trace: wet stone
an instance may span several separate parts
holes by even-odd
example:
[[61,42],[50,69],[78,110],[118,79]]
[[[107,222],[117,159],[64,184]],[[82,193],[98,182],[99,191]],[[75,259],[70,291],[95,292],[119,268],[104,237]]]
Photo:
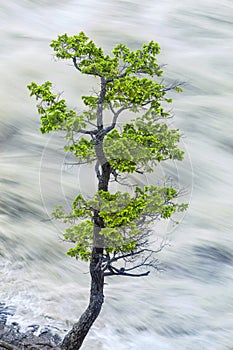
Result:
[[59,335],[54,333],[49,327],[45,328],[40,331],[39,335],[35,335],[39,328],[39,325],[33,325],[29,326],[26,332],[21,332],[19,324],[16,322],[10,323],[12,324],[7,324],[7,315],[11,315],[12,309],[6,306],[2,303],[0,303],[0,350],[8,348],[5,346],[1,345],[1,341],[9,345],[13,345],[17,349],[25,350],[30,348],[30,350],[35,349],[49,350],[54,349],[60,349],[61,339]]

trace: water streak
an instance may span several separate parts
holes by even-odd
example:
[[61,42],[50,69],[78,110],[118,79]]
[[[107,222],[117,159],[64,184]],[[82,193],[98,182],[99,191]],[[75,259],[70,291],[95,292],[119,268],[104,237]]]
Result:
[[[232,167],[233,131],[231,90],[232,80],[232,5],[230,0],[216,1],[190,1],[166,0],[162,2],[133,0],[123,1],[90,0],[50,1],[10,0],[0,4],[1,30],[0,148],[1,152],[0,245],[2,280],[0,291],[0,301],[16,307],[15,315],[11,319],[19,322],[25,327],[34,323],[49,324],[64,332],[86,307],[89,278],[87,265],[70,260],[65,254],[67,245],[59,238],[63,228],[54,222],[46,221],[55,204],[69,205],[69,201],[79,190],[86,191],[89,185],[85,181],[88,173],[64,167],[63,140],[55,136],[43,136],[38,133],[39,122],[33,101],[29,99],[26,85],[32,80],[40,82],[47,80],[54,81],[57,89],[62,90],[72,106],[80,109],[79,96],[92,89],[93,79],[82,79],[68,63],[55,62],[48,45],[57,35],[66,32],[73,34],[83,30],[107,50],[117,43],[126,41],[132,49],[151,39],[158,41],[162,47],[161,62],[166,64],[166,80],[186,81],[185,93],[174,96],[175,125],[182,130],[187,154],[186,165],[178,167],[181,182],[190,189],[193,180],[193,188],[190,209],[178,228],[168,232],[171,243],[158,257],[165,268],[164,272],[142,280],[109,279],[106,289],[106,303],[102,314],[92,330],[83,349],[129,349],[171,350],[175,348],[189,350],[232,350],[233,292],[232,262],[233,258],[232,217],[233,207]],[[193,170],[190,182],[190,163],[188,157],[191,159]]]

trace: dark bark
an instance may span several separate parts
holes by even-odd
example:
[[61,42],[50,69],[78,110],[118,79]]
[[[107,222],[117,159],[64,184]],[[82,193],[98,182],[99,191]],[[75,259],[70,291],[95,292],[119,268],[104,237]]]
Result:
[[94,217],[94,231],[93,236],[94,246],[92,250],[92,256],[90,264],[91,285],[89,305],[85,311],[81,316],[78,322],[74,324],[72,329],[65,337],[62,343],[62,349],[67,350],[80,349],[83,342],[91,327],[97,318],[101,310],[104,300],[103,288],[104,286],[104,273],[102,269],[103,247],[103,237],[99,233],[102,227],[104,227],[104,223],[102,219],[99,215],[98,211],[96,211]]
[[[62,350],[79,350],[91,327],[97,318],[101,310],[104,300],[103,288],[104,286],[104,272],[102,269],[102,265],[104,249],[104,239],[102,235],[100,235],[100,231],[104,226],[104,221],[99,215],[98,209],[94,213],[94,222],[93,243],[92,256],[90,264],[91,285],[89,305],[80,318],[78,322],[73,325],[72,329],[65,337],[62,343]],[[99,139],[95,147],[98,160],[101,168],[101,172],[98,177],[98,190],[108,191],[108,186],[111,172],[111,168],[105,157],[101,139]]]
[[[104,272],[102,267],[104,248],[104,239],[100,232],[104,225],[104,221],[99,215],[99,211],[95,210],[93,219],[94,223],[93,242],[92,256],[90,264],[91,285],[89,305],[80,318],[78,322],[73,325],[72,329],[65,337],[62,343],[62,350],[79,350],[91,327],[97,318],[101,310],[104,300],[103,288],[104,286]],[[97,109],[97,129],[95,132],[95,151],[97,158],[97,163],[96,170],[98,181],[98,190],[107,191],[111,172],[111,167],[106,158],[103,148],[103,141],[106,134],[103,129],[103,105],[106,92],[106,82],[104,78],[101,78],[101,89]],[[73,64],[76,64],[75,59]]]
[[93,248],[92,255],[92,259],[90,265],[91,282],[90,299],[89,304],[87,308],[80,318],[78,322],[74,324],[72,329],[65,337],[62,343],[62,350],[79,350],[86,336],[94,322],[98,316],[101,310],[104,299],[103,289],[104,283],[104,275],[101,268],[101,256],[103,253],[103,248]]

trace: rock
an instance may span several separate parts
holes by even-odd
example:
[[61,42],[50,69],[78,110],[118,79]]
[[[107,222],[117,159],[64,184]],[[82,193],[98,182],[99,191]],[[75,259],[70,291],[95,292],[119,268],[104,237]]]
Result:
[[20,332],[20,327],[18,323],[14,322],[10,324],[7,324],[7,316],[12,314],[12,308],[6,306],[2,303],[0,303],[0,350],[6,349],[13,350],[28,350],[26,349],[35,350],[41,349],[45,350],[60,349],[60,345],[62,340],[60,336],[56,334],[48,327],[42,329],[39,335],[33,334],[39,329],[39,325],[33,325],[29,326],[26,332]]

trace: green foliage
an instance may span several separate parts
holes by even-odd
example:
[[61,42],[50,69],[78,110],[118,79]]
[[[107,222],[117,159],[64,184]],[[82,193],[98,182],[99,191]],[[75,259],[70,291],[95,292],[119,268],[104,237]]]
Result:
[[183,158],[184,152],[179,149],[177,145],[180,139],[179,131],[176,129],[169,130],[167,124],[163,123],[152,123],[146,122],[141,118],[137,118],[135,123],[128,123],[124,125],[121,134],[118,130],[114,130],[107,135],[104,145],[105,152],[108,159],[113,168],[118,171],[131,173],[138,169],[142,171],[152,171],[154,165],[158,162],[168,159],[182,160]]
[[120,44],[115,47],[112,52],[117,59],[120,60],[126,64],[128,63],[127,74],[136,73],[138,72],[151,75],[152,77],[155,73],[159,77],[162,73],[157,64],[157,56],[160,52],[160,48],[158,44],[151,40],[148,44],[143,44],[142,50],[139,49],[134,52],[132,51],[123,44]]
[[[137,246],[137,238],[143,231],[145,227],[156,219],[169,219],[175,212],[187,210],[187,205],[175,203],[179,193],[173,188],[169,187],[149,186],[143,188],[136,187],[132,196],[127,192],[122,192],[118,191],[113,194],[102,190],[97,192],[92,200],[85,201],[82,195],[76,196],[73,203],[73,211],[66,216],[62,207],[57,207],[55,212],[59,213],[55,216],[65,222],[87,219],[77,225],[73,225],[65,231],[64,238],[76,244],[76,247],[69,250],[69,255],[85,260],[91,253],[90,247],[93,245],[93,218],[96,211],[98,211],[99,215],[104,221],[105,227],[101,229],[100,233],[104,238],[104,246],[107,252],[120,251],[125,252],[129,252]],[[144,219],[144,226],[139,228],[138,224]],[[87,255],[83,254],[86,250]]]
[[42,133],[48,133],[54,130],[67,130],[67,137],[72,129],[73,132],[78,131],[83,127],[85,128],[86,124],[82,115],[78,116],[74,110],[68,109],[66,101],[63,99],[59,99],[59,95],[52,93],[52,83],[48,81],[39,86],[34,82],[33,82],[27,86],[30,91],[30,96],[35,96],[36,100],[40,100],[40,102],[37,106],[38,112],[41,117],[41,127],[40,129]]
[[80,161],[84,160],[88,162],[91,162],[96,159],[96,156],[93,144],[90,140],[86,140],[88,139],[82,137],[82,138],[79,139],[79,141],[72,144],[64,147],[65,152],[71,152],[74,154],[78,161]]
[[117,45],[112,51],[113,57],[104,54],[103,49],[96,46],[94,42],[87,37],[82,31],[79,35],[69,36],[67,34],[59,35],[57,39],[52,41],[51,46],[53,49],[57,58],[75,60],[78,67],[83,74],[89,74],[112,79],[116,76],[121,75],[121,66],[127,66],[125,73],[127,75],[134,73],[148,74],[151,76],[155,75],[160,76],[162,73],[157,63],[157,55],[160,50],[159,45],[152,40],[148,44],[144,44],[140,50],[132,51],[124,45],[122,44]]
[[67,254],[73,257],[79,258],[82,260],[86,261],[90,260],[91,256],[92,239],[93,235],[93,224],[94,223],[89,220],[87,220],[80,223],[79,224],[66,229],[64,236],[65,239],[71,242],[76,243],[75,247],[68,250]]
[[66,34],[60,35],[57,40],[53,40],[51,44],[57,58],[66,59],[75,59],[80,71],[84,74],[88,74],[107,77],[112,74],[114,75],[117,74],[117,61],[109,56],[105,56],[102,48],[98,48],[93,41],[88,38],[83,32],[82,32],[77,35],[71,36],[70,37]]
[[107,89],[106,99],[108,102],[113,101],[118,102],[127,107],[130,104],[142,107],[144,105],[148,102],[148,103],[156,100],[162,99],[165,94],[163,90],[163,86],[154,82],[147,78],[141,78],[127,75],[108,84]]
[[[103,158],[110,164],[112,174],[142,172],[150,172],[158,162],[170,159],[177,160],[183,160],[184,152],[179,147],[180,135],[178,129],[171,129],[166,121],[172,115],[164,109],[173,100],[165,95],[171,90],[181,92],[180,84],[170,87],[166,87],[160,78],[163,72],[157,62],[157,56],[160,51],[159,45],[153,41],[143,45],[140,49],[133,51],[123,44],[116,45],[111,54],[107,54],[82,32],[77,35],[69,36],[67,34],[59,35],[57,39],[52,41],[51,46],[57,58],[71,61],[78,72],[100,78],[100,91],[89,95],[82,96],[84,111],[80,114],[69,107],[65,99],[61,99],[60,95],[53,92],[52,83],[48,81],[40,85],[33,82],[27,86],[31,96],[35,96],[38,101],[37,109],[41,119],[41,133],[48,133],[57,130],[63,132],[67,141],[64,152],[71,152],[80,163],[97,161],[98,169],[97,176],[99,181],[101,166]],[[74,199],[72,211],[67,215],[62,207],[58,206],[52,214],[56,218],[67,223],[71,226],[65,230],[64,238],[77,245],[68,251],[68,255],[85,260],[91,260],[91,250],[95,240],[94,233],[94,224],[97,215],[103,224],[99,229],[99,236],[103,237],[105,253],[130,252],[138,249],[138,240],[145,227],[157,219],[169,219],[176,211],[183,211],[187,209],[187,205],[177,203],[178,192],[172,187],[147,186],[143,188],[136,187],[133,196],[126,192],[111,193],[107,191],[99,190],[91,200],[87,200],[80,194]],[[138,113],[138,118],[125,123],[121,129],[117,127],[118,118],[122,116],[124,112]],[[112,123],[109,129],[109,112],[112,116]]]

